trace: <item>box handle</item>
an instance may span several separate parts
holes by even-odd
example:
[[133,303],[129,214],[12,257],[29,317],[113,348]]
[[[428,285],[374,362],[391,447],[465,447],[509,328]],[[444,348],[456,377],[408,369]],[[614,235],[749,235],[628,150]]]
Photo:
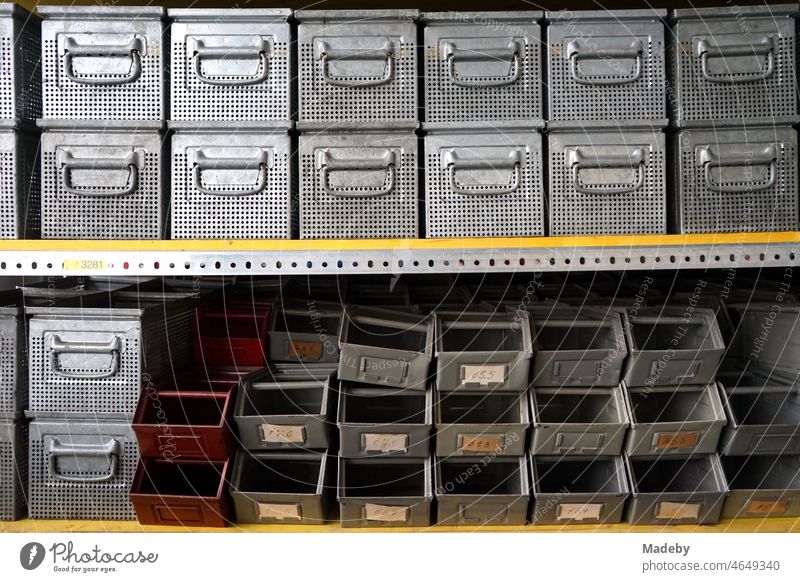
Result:
[[[57,335],[52,335],[49,342],[50,354],[50,365],[52,373],[61,377],[77,379],[104,379],[114,376],[118,373],[120,364],[120,338],[116,336],[106,343],[90,342],[66,342]],[[58,359],[60,354],[108,354],[112,357],[110,366],[106,371],[83,373],[66,371],[60,368]]]
[[[116,477],[122,449],[121,443],[116,439],[112,439],[104,444],[73,444],[69,446],[64,445],[56,437],[50,437],[48,452],[48,457],[49,470],[53,477],[63,481],[85,483],[90,482],[94,483],[110,481]],[[63,456],[78,457],[100,457],[109,459],[109,470],[106,474],[90,477],[84,477],[62,474],[58,471],[57,462],[58,458]]]
[[[714,153],[710,145],[698,147],[696,155],[697,165],[704,167],[704,177],[707,188],[716,192],[727,193],[748,192],[765,190],[773,187],[777,180],[777,148],[773,145],[766,146],[759,152],[752,155],[736,155],[723,158]],[[713,168],[726,167],[750,167],[755,166],[768,166],[769,170],[768,180],[762,183],[749,183],[745,186],[720,184],[713,180],[711,172]]]
[[[392,43],[388,41],[381,48],[369,50],[356,49],[346,50],[339,50],[333,49],[326,43],[318,40],[317,50],[321,64],[322,76],[324,81],[333,86],[357,88],[380,86],[390,82],[394,76],[394,52]],[[364,61],[385,60],[384,74],[379,78],[373,80],[359,81],[344,77],[336,77],[329,74],[329,61],[359,60]]]
[[[320,179],[322,188],[326,194],[337,197],[350,198],[378,197],[390,194],[395,188],[395,178],[396,156],[394,151],[387,149],[381,158],[361,159],[336,159],[330,156],[327,150],[319,150],[318,155],[318,166],[321,172]],[[384,180],[384,187],[379,190],[372,190],[367,188],[339,189],[332,188],[329,183],[329,172],[334,171],[342,171],[353,172],[373,170],[386,169],[387,176]]]
[[[144,50],[144,44],[141,38],[137,37],[132,38],[130,42],[124,45],[80,45],[72,38],[66,38],[65,43],[65,73],[72,82],[82,84],[108,86],[125,84],[134,82],[141,76],[142,70],[141,54]],[[85,78],[76,76],[73,70],[73,59],[77,56],[96,56],[101,57],[130,56],[131,66],[128,75],[123,77],[105,78],[101,77]]]
[[502,504],[495,514],[488,515],[484,514],[479,516],[472,516],[468,515],[469,506],[463,503],[459,505],[459,521],[464,522],[476,522],[485,523],[499,516],[501,522],[505,522],[507,518],[508,508],[507,504]]
[[[506,194],[515,192],[519,189],[521,181],[521,153],[517,150],[511,151],[507,157],[473,159],[464,159],[459,157],[456,151],[452,149],[444,153],[443,162],[448,171],[449,185],[451,191],[458,194],[479,196],[488,195]],[[487,169],[491,170],[502,169],[513,169],[513,178],[509,184],[502,184],[469,188],[458,183],[456,176],[456,169]]]
[[[61,182],[64,190],[74,195],[96,197],[121,197],[131,195],[138,187],[140,166],[140,156],[135,152],[131,152],[123,158],[76,158],[69,152],[63,152],[61,156]],[[107,190],[103,189],[87,190],[72,187],[70,178],[72,170],[119,170],[128,168],[129,174],[125,187],[118,190]]]
[[[577,147],[569,152],[568,164],[572,167],[573,185],[576,192],[584,194],[603,194],[607,195],[631,193],[640,190],[644,183],[644,173],[645,157],[643,148],[635,148],[629,155],[592,155],[588,156]],[[633,183],[621,186],[589,187],[580,184],[580,172],[582,168],[588,169],[593,168],[630,168],[636,170],[637,177]]]
[[[567,57],[570,63],[570,72],[574,81],[580,84],[587,85],[603,86],[629,84],[638,81],[642,74],[642,56],[643,50],[641,42],[635,39],[628,44],[621,46],[615,43],[613,39],[593,39],[592,47],[582,47],[580,42],[576,40],[571,42],[567,46]],[[580,71],[579,60],[599,60],[616,59],[629,58],[635,61],[631,72],[627,77],[617,78],[609,77],[586,77]]]
[[[212,158],[206,156],[200,149],[195,155],[193,169],[193,187],[204,195],[231,197],[245,197],[255,195],[266,189],[268,168],[270,167],[270,159],[268,153],[262,150],[259,155],[253,158],[240,158],[234,157]],[[202,170],[248,170],[257,167],[259,172],[257,181],[253,187],[247,190],[240,191],[236,190],[215,190],[207,188],[202,184]]]
[[[201,40],[197,40],[194,53],[191,57],[194,61],[194,74],[202,82],[210,85],[221,86],[245,86],[263,83],[268,77],[269,73],[270,43],[262,38],[258,46],[246,47],[206,47]],[[202,58],[209,58],[225,59],[246,58],[254,56],[259,59],[261,72],[249,77],[241,79],[218,79],[206,76],[202,71]]]
[[[444,43],[443,52],[448,68],[448,72],[451,82],[458,86],[472,88],[490,88],[508,86],[519,80],[521,76],[521,61],[519,44],[515,41],[511,41],[506,48],[487,48],[472,50],[459,50],[453,42]],[[456,74],[456,60],[466,62],[508,60],[510,55],[512,63],[511,69],[508,76],[491,81],[479,80],[481,78],[461,77]]]
[[[701,59],[701,68],[704,79],[709,82],[731,84],[749,83],[766,79],[772,75],[774,71],[775,58],[774,54],[775,48],[773,40],[766,35],[761,35],[750,42],[722,45],[716,45],[704,39],[697,42],[696,49],[697,54]],[[725,58],[745,56],[755,56],[766,55],[766,67],[750,75],[728,74],[721,76],[712,75],[708,68],[708,57],[718,57]]]

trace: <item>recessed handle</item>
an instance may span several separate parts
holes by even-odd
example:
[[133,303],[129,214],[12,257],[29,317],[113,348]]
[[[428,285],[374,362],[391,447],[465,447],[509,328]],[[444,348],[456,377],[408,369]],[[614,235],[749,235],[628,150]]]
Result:
[[[331,156],[327,150],[318,150],[317,163],[320,173],[320,180],[323,191],[327,194],[332,196],[350,198],[378,197],[390,194],[395,189],[396,157],[395,151],[387,150],[380,158],[354,159],[338,159]],[[372,189],[364,187],[355,187],[344,189],[336,189],[330,186],[329,177],[330,172],[348,172],[352,173],[385,169],[388,174],[383,181],[383,187],[379,189]]]
[[[698,165],[704,168],[704,178],[707,188],[713,191],[724,193],[748,192],[764,190],[771,188],[777,183],[777,148],[773,145],[766,146],[758,152],[751,154],[739,154],[728,156],[721,156],[713,151],[713,146],[707,145],[697,148],[696,153],[696,160]],[[727,185],[713,181],[712,168],[735,167],[751,168],[753,166],[768,166],[768,176],[766,181],[761,183],[751,182],[746,185]]]
[[464,522],[486,523],[499,517],[499,522],[506,522],[508,511],[508,507],[506,504],[502,504],[497,507],[497,510],[494,514],[490,513],[486,507],[481,507],[482,510],[479,515],[470,515],[469,510],[470,506],[462,503],[463,504],[459,504],[459,521]]
[[[443,164],[447,168],[450,190],[455,193],[465,195],[481,196],[514,193],[519,190],[521,182],[521,153],[517,150],[511,151],[507,157],[465,159],[460,157],[455,150],[448,150],[443,157]],[[489,170],[512,169],[512,177],[510,183],[472,187],[468,187],[458,182],[456,174],[458,169],[467,170]]]
[[[766,35],[762,35],[741,43],[721,44],[715,44],[707,39],[703,39],[697,42],[696,51],[701,60],[701,70],[705,80],[714,83],[737,84],[754,82],[766,79],[774,73],[775,55],[775,44],[772,38]],[[766,65],[758,71],[750,75],[738,74],[713,75],[708,69],[708,57],[717,57],[722,59],[743,56],[766,56]]]
[[[115,336],[109,342],[71,342],[65,341],[59,336],[54,334],[49,337],[50,363],[51,372],[57,376],[75,379],[104,379],[114,376],[118,373],[120,364],[120,338]],[[97,372],[72,372],[63,370],[60,365],[58,357],[63,354],[97,354],[101,355],[108,354],[112,361],[107,369]]]
[[[49,470],[52,476],[63,481],[83,483],[96,483],[110,481],[116,477],[122,450],[121,444],[117,439],[113,439],[103,444],[78,444],[64,445],[58,438],[50,437],[47,453]],[[98,476],[86,477],[62,474],[58,470],[58,457],[68,456],[75,458],[91,458],[95,457],[109,460],[109,469],[107,473]]]
[[[262,150],[259,155],[252,158],[230,157],[211,158],[207,156],[200,150],[195,153],[193,169],[193,185],[195,189],[204,194],[212,196],[243,197],[255,195],[266,189],[268,168],[271,167],[269,153]],[[221,190],[208,188],[203,185],[202,174],[203,170],[249,170],[258,168],[258,178],[253,187],[247,190]]]
[[[210,85],[221,86],[245,86],[263,83],[269,76],[269,59],[271,55],[271,43],[265,39],[261,39],[257,46],[223,47],[206,47],[202,40],[196,40],[194,53],[191,58],[194,62],[194,74],[202,82]],[[202,71],[202,58],[227,59],[244,59],[255,58],[259,60],[259,70],[255,75],[240,79],[219,79],[206,76]]]
[[[567,55],[570,65],[570,72],[574,81],[580,84],[601,86],[629,84],[641,79],[642,71],[643,48],[640,41],[635,39],[629,43],[622,45],[616,40],[595,38],[590,46],[584,46],[577,39],[567,44]],[[617,78],[610,76],[595,77],[583,75],[580,70],[579,61],[584,60],[599,60],[606,61],[610,59],[633,59],[633,66],[630,75]]]
[[[140,168],[142,163],[140,155],[136,152],[131,152],[122,158],[76,158],[69,151],[60,152],[59,158],[61,170],[61,183],[64,190],[76,196],[95,197],[121,197],[130,195],[138,189]],[[118,190],[76,188],[71,182],[71,172],[75,170],[105,170],[110,171],[128,169],[129,174],[124,187]]]
[[[130,42],[124,45],[81,45],[72,38],[67,38],[64,43],[65,53],[65,73],[69,79],[75,83],[104,86],[125,84],[134,82],[141,76],[142,70],[141,55],[144,51],[144,41],[137,36],[132,38]],[[78,77],[73,70],[73,58],[78,57],[88,57],[93,56],[102,58],[130,56],[131,64],[129,72],[126,76],[109,78],[101,77]]]
[[[449,42],[444,44],[442,54],[446,62],[449,76],[452,83],[458,86],[476,88],[489,88],[507,86],[513,84],[521,78],[521,61],[519,44],[515,41],[510,41],[506,47],[500,48],[484,48],[472,50],[458,49],[455,43]],[[507,76],[493,80],[486,80],[481,77],[472,78],[458,75],[456,69],[456,62],[498,61],[511,60],[511,69]]]
[[[323,80],[330,85],[343,87],[358,88],[379,86],[388,83],[393,79],[395,66],[394,59],[394,49],[392,43],[388,41],[379,49],[335,49],[323,41],[317,41],[317,53],[320,61]],[[358,80],[351,77],[338,77],[330,74],[329,65],[330,61],[385,61],[384,71],[381,77],[373,80]]]
[[[586,155],[579,147],[569,152],[568,162],[572,169],[573,185],[576,192],[587,194],[603,194],[608,195],[630,193],[640,190],[644,183],[644,176],[645,154],[643,148],[637,148],[626,155],[600,155],[596,153],[592,155]],[[580,178],[580,169],[610,169],[613,168],[628,168],[636,170],[636,177],[632,183],[619,186],[602,186],[598,185],[590,187],[582,185]]]

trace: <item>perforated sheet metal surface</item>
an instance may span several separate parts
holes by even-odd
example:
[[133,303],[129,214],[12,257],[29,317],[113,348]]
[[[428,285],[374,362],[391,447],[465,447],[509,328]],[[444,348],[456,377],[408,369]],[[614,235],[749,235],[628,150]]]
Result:
[[428,237],[463,237],[538,236],[544,234],[542,171],[542,137],[537,131],[512,131],[463,133],[431,132],[425,138],[426,166],[426,233]]
[[109,422],[90,417],[85,419],[64,421],[36,419],[30,424],[29,451],[30,472],[29,483],[29,511],[31,519],[51,519],[132,520],[136,518],[128,494],[139,456],[136,439],[127,421]]
[[550,195],[549,206],[551,235],[640,234],[666,233],[665,143],[663,132],[656,130],[635,130],[623,127],[616,131],[571,133],[567,132],[552,133],[549,137],[550,175]]
[[301,135],[299,139],[300,175],[300,238],[417,238],[419,216],[418,201],[417,140],[414,133],[334,133]]
[[10,239],[23,238],[38,238],[40,230],[40,176],[38,152],[38,133],[0,129],[0,238]]
[[27,405],[27,363],[25,343],[25,333],[24,320],[19,303],[7,306],[0,303],[0,413],[14,413],[24,410]]
[[260,131],[235,131],[220,133],[189,131],[176,133],[172,139],[172,238],[231,238],[235,239],[288,238],[292,237],[293,183],[290,162],[290,139],[286,131],[265,129]]
[[797,230],[798,225],[798,195],[797,132],[791,127],[751,127],[742,129],[682,130],[674,141],[675,161],[673,169],[676,173],[675,212],[673,218],[676,231],[683,233],[781,231]]
[[0,521],[9,521],[24,518],[26,502],[26,493],[28,478],[27,449],[27,425],[22,422],[0,419]]
[[8,119],[32,123],[42,115],[41,77],[39,67],[41,48],[40,23],[39,18],[20,11],[16,18],[5,12],[0,17],[0,119]]

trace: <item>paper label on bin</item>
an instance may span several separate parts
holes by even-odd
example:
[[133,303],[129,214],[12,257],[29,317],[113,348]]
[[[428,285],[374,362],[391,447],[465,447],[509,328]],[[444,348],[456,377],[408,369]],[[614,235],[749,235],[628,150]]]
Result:
[[391,506],[367,503],[365,506],[365,517],[367,521],[371,521],[394,522],[403,523],[408,520],[408,516],[409,508],[405,506]]
[[506,367],[504,364],[494,365],[472,365],[466,364],[461,366],[461,372],[462,384],[470,384],[488,385],[491,383],[501,383],[505,382]]
[[751,500],[746,509],[746,513],[757,514],[779,514],[784,513],[788,510],[789,504],[787,501],[771,500]]
[[305,442],[304,428],[302,426],[278,425],[265,423],[261,425],[262,439],[264,442],[277,443],[288,443],[301,444]]
[[461,451],[485,453],[498,452],[502,452],[504,447],[505,440],[505,435],[491,434],[482,434],[480,435],[459,435],[459,448]]
[[405,433],[382,434],[366,433],[363,436],[363,447],[366,452],[408,452],[408,447],[409,435]]
[[106,261],[99,259],[68,259],[63,261],[63,271],[91,271],[106,270]]
[[289,340],[287,343],[287,350],[288,356],[293,357],[316,359],[320,359],[322,355],[322,345],[320,342],[310,341]]
[[301,520],[301,506],[298,504],[270,504],[258,503],[259,518],[264,519],[275,519],[282,520],[286,519]]
[[700,431],[690,431],[692,432],[670,433],[660,433],[656,435],[655,449],[660,450],[680,448],[695,446],[698,443],[701,433]]
[[563,503],[558,505],[557,520],[573,520],[578,521],[590,519],[595,520],[600,519],[603,506],[601,503]]
[[663,502],[658,505],[656,516],[657,519],[696,519],[700,516],[701,504],[695,503],[667,502]]

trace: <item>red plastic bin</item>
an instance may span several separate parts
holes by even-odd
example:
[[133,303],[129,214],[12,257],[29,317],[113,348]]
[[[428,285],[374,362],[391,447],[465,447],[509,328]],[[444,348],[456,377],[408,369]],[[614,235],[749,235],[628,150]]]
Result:
[[195,360],[211,366],[265,366],[267,356],[267,335],[271,309],[271,303],[264,302],[244,303],[234,302],[226,305],[198,306],[196,313],[196,331],[194,344]]
[[231,520],[231,503],[228,497],[227,486],[229,475],[229,463],[192,460],[172,462],[161,459],[142,459],[138,465],[131,489],[130,498],[135,510],[139,523],[146,525],[184,526],[191,527],[225,527]]

